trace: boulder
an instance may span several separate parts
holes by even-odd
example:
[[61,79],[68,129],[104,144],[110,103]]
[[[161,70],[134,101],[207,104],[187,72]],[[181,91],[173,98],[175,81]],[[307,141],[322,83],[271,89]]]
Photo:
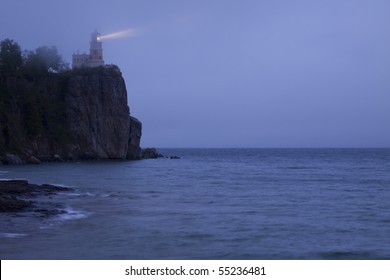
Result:
[[56,154],[53,156],[54,161],[57,162],[64,162],[65,161],[60,155]]
[[27,163],[32,164],[40,164],[41,162],[39,159],[34,156],[30,156],[29,158],[28,156]]
[[5,163],[8,164],[23,164],[24,162],[19,156],[12,154],[6,153],[5,156]]
[[144,148],[146,149],[142,149],[142,159],[147,159],[158,158],[158,154],[156,149],[154,148]]
[[181,159],[181,157],[177,156],[170,156],[170,159]]

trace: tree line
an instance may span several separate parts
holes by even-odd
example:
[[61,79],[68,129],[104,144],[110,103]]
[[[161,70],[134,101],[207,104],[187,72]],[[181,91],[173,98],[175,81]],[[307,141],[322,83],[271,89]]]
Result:
[[27,77],[32,78],[49,73],[54,73],[63,72],[69,70],[69,65],[64,62],[56,47],[54,46],[51,47],[45,46],[38,47],[35,51],[22,51],[19,44],[10,39],[6,39],[0,42],[0,73],[2,76],[7,75],[23,74]]
[[44,46],[38,48],[34,51],[21,51],[20,45],[12,40],[6,39],[0,42],[0,159],[2,153],[23,151],[34,141],[54,141],[61,144],[67,142],[68,136],[64,123],[65,118],[64,95],[67,85],[67,80],[69,67],[58,53],[57,48]]

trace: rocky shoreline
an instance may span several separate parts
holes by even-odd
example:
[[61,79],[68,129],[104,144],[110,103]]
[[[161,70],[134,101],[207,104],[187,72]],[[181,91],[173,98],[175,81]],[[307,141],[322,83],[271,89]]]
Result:
[[[51,157],[45,158],[37,158],[31,155],[20,155],[8,153],[0,154],[0,164],[8,165],[31,164],[40,164],[44,162],[72,162],[82,160],[101,160],[103,159],[85,158],[62,158],[60,155],[56,154]],[[149,159],[165,158],[174,159],[180,159],[180,156],[166,156],[160,153],[154,148],[146,148],[142,149],[141,148],[140,157],[138,160]]]
[[[24,154],[26,155],[21,155],[9,153],[0,154],[0,164],[10,165],[27,164],[39,164],[43,162],[70,162],[80,160],[98,160],[100,159],[89,158],[91,159],[85,158],[64,158],[57,154],[52,155],[54,156],[43,158],[38,158],[32,155]],[[139,160],[144,159],[151,159],[162,158],[165,156],[159,153],[155,148],[147,148],[141,149],[141,153]]]
[[46,204],[38,203],[37,200],[42,197],[49,197],[61,192],[68,192],[74,190],[70,188],[46,184],[39,185],[30,183],[26,180],[0,180],[0,213],[34,212],[42,216],[49,216],[59,214],[61,214],[57,208],[47,203]]

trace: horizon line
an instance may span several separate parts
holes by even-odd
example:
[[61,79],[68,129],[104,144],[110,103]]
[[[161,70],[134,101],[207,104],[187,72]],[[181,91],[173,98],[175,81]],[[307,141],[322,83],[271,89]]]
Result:
[[161,149],[390,149],[390,146],[386,147],[371,147],[373,146],[365,147],[360,146],[358,147],[154,147],[152,148]]

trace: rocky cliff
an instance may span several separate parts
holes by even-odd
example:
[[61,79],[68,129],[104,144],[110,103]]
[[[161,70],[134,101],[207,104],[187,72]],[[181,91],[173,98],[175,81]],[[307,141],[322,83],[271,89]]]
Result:
[[130,112],[127,103],[127,93],[125,83],[119,68],[115,66],[79,69],[60,74],[52,74],[36,79],[28,79],[24,77],[2,77],[0,84],[0,158],[5,163],[15,161],[31,162],[57,160],[94,159],[140,159],[141,155],[140,143],[142,124],[135,118],[130,116]]

